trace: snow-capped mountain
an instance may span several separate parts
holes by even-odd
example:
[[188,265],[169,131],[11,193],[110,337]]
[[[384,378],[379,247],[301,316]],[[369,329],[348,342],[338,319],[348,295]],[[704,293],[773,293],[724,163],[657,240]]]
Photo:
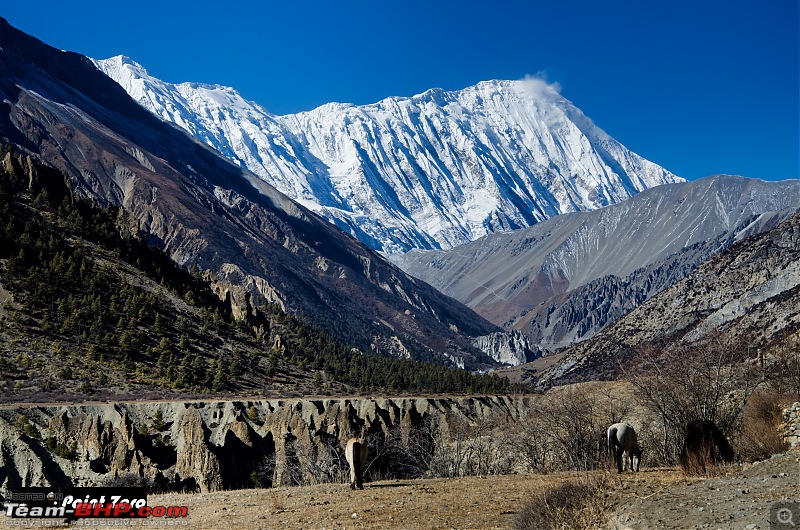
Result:
[[392,97],[371,105],[327,104],[308,112],[277,117],[229,87],[191,83],[170,84],[151,77],[143,67],[122,55],[95,63],[144,107],[211,146],[236,163],[252,171],[284,193],[348,231],[373,248],[390,254],[415,249],[448,249],[490,233],[526,227],[561,213],[591,210],[624,200],[647,188],[683,180],[660,167],[631,152],[593,124],[591,120],[543,80],[489,81],[458,91],[429,90],[414,97]]

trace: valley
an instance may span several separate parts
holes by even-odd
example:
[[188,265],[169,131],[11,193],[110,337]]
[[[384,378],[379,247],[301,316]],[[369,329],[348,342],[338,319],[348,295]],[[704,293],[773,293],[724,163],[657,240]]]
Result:
[[[162,82],[124,55],[101,61],[50,46],[0,20],[0,486],[136,486],[148,488],[157,504],[189,506],[191,527],[208,528],[539,528],[556,520],[555,527],[682,528],[690,524],[766,524],[772,502],[795,493],[797,414],[784,411],[800,397],[800,180],[770,182],[725,174],[687,181],[620,145],[543,79],[491,80],[458,90],[432,89],[367,105],[328,103],[309,111],[278,117],[227,86]],[[709,466],[705,477],[677,468],[688,422],[711,418],[736,450],[736,464]],[[606,428],[629,421],[646,454],[643,473],[609,474]],[[369,449],[364,491],[349,491],[344,442],[362,436]]]

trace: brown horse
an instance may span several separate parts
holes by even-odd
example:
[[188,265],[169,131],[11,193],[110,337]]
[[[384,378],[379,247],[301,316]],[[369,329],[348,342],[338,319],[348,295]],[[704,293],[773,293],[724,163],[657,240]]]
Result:
[[718,461],[733,462],[735,454],[732,448],[724,435],[712,420],[693,420],[686,425],[684,442],[679,460],[684,471],[691,473],[706,473],[706,466],[715,465]]
[[363,475],[364,467],[368,454],[368,448],[365,439],[361,438],[350,438],[346,444],[345,455],[350,467],[351,476],[350,487],[352,489],[358,488],[363,490]]

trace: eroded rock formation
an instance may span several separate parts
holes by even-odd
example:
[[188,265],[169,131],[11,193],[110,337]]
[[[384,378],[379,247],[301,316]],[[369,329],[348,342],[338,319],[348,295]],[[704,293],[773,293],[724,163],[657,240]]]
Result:
[[494,397],[463,397],[459,398],[394,398],[131,403],[7,407],[0,410],[0,486],[86,486],[107,483],[122,475],[135,475],[161,488],[209,491],[222,489],[297,483],[313,470],[301,467],[300,456],[343,447],[343,442],[352,435],[385,437],[393,428],[407,432],[415,426],[434,422],[447,428],[449,423],[469,424],[492,417],[517,417],[530,398]]

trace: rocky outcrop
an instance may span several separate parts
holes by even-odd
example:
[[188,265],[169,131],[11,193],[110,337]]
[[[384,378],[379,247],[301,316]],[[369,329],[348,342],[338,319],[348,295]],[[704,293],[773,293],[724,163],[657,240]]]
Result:
[[528,397],[463,397],[459,398],[392,398],[132,403],[0,408],[0,487],[4,489],[13,486],[83,486],[107,483],[122,475],[132,474],[162,488],[208,491],[244,487],[302,483],[313,470],[302,467],[307,455],[342,450],[343,442],[352,435],[372,436],[383,440],[392,429],[407,431],[415,426],[435,423],[446,427],[451,423],[470,424],[483,419],[500,416],[516,418],[528,404]]
[[497,362],[508,365],[515,366],[532,361],[541,356],[541,350],[536,346],[531,344],[527,337],[517,330],[507,332],[498,332],[483,336],[477,338],[473,345],[488,355]]
[[784,421],[781,426],[784,441],[793,449],[800,449],[800,402],[795,402],[790,406],[783,410],[783,419]]

